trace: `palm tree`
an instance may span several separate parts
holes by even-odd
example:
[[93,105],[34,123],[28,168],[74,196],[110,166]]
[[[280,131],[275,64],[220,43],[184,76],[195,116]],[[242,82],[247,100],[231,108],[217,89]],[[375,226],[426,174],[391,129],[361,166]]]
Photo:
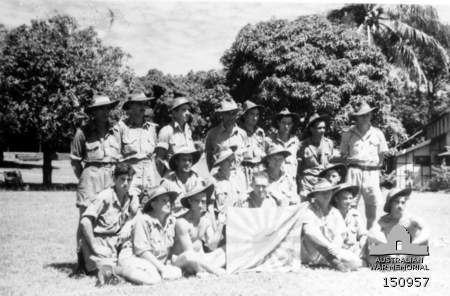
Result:
[[439,21],[436,9],[431,6],[411,5],[390,5],[368,4],[352,4],[344,6],[340,9],[330,11],[327,17],[330,21],[356,25],[359,32],[363,33],[366,37],[369,45],[376,45],[380,47],[390,62],[394,63],[404,68],[417,78],[418,84],[427,84],[427,79],[422,69],[418,56],[417,48],[432,48],[440,57],[447,67],[450,60],[447,51],[433,35],[439,35],[444,29]]

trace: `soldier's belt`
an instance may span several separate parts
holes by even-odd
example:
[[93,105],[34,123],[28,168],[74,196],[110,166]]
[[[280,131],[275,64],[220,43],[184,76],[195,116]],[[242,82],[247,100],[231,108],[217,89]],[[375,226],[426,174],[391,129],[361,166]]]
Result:
[[86,167],[92,166],[99,167],[110,167],[115,165],[117,163],[115,162],[87,162],[85,166]]
[[348,167],[357,168],[362,170],[371,171],[380,170],[381,168],[381,166],[368,166],[356,164],[349,164]]

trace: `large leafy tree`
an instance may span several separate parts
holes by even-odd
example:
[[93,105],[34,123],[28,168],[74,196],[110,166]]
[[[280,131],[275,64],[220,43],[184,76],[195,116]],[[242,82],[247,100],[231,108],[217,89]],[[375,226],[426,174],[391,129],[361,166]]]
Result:
[[[446,108],[448,101],[440,94],[448,88],[449,77],[448,68],[449,64],[448,51],[450,44],[450,27],[439,22],[438,13],[432,6],[410,5],[386,5],[364,4],[350,4],[329,13],[328,18],[334,22],[343,23],[354,27],[364,34],[370,44],[374,44],[381,48],[389,61],[406,70],[416,82],[407,84],[402,90],[402,95],[398,96],[398,101],[394,104],[394,108],[410,134],[414,133],[434,116]],[[408,78],[404,76],[400,78],[407,82]]]
[[439,21],[438,14],[435,8],[431,6],[411,5],[391,5],[369,4],[350,4],[336,10],[332,10],[328,15],[328,19],[342,23],[357,25],[359,31],[365,35],[369,44],[379,46],[390,62],[392,62],[406,69],[415,77],[419,84],[428,82],[423,68],[424,60],[420,59],[418,48],[425,48],[433,51],[435,55],[439,56],[445,66],[449,65],[449,59],[447,51],[435,36],[442,35],[444,30],[443,26]]
[[[316,16],[304,16],[294,21],[276,20],[245,26],[239,33],[230,49],[221,57],[225,67],[227,83],[230,88],[231,95],[239,101],[251,99],[265,105],[272,115],[284,106],[307,117],[316,112],[332,115],[332,138],[338,139],[340,133],[349,123],[348,114],[353,104],[363,100],[380,108],[375,118],[393,143],[398,142],[406,135],[400,121],[391,113],[391,103],[396,94],[397,85],[388,77],[389,68],[384,56],[378,48],[369,45],[354,30],[332,24],[322,17]],[[266,125],[271,121],[267,120]]]
[[9,116],[1,129],[9,131],[13,128],[23,134],[30,135],[30,144],[35,140],[39,142],[44,155],[43,174],[43,184],[51,184],[51,156],[62,147],[67,147],[76,127],[83,115],[83,107],[89,104],[93,93],[104,92],[116,95],[126,92],[126,88],[131,85],[131,72],[123,66],[127,56],[120,48],[105,46],[98,37],[93,28],[80,29],[74,17],[59,15],[43,20],[33,20],[30,25],[23,25],[7,32],[0,56],[0,72],[2,76],[0,83],[0,112],[7,110]]
[[155,120],[161,127],[171,121],[169,109],[173,99],[179,96],[187,96],[192,100],[193,116],[191,123],[193,130],[193,137],[198,140],[204,139],[209,128],[216,124],[217,119],[214,115],[214,111],[220,101],[226,97],[230,97],[228,87],[224,85],[225,81],[225,77],[223,72],[214,70],[197,72],[191,71],[185,75],[177,75],[177,76],[166,74],[156,69],[152,69],[144,76],[139,78],[141,86],[145,89],[148,94],[152,95],[158,99],[154,106]]

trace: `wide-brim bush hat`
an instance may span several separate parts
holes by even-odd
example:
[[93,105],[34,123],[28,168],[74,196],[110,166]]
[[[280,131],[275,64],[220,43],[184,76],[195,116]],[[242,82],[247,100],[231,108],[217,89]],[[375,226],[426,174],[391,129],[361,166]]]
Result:
[[232,149],[230,148],[226,148],[221,150],[214,155],[214,162],[213,167],[219,166],[221,163],[230,158],[234,157],[234,153]]
[[318,113],[315,113],[309,118],[308,123],[306,127],[307,130],[313,125],[317,122],[321,121],[328,122],[329,118],[330,117],[326,114],[319,115]]
[[291,155],[291,153],[282,146],[280,145],[275,144],[270,146],[266,154],[261,160],[261,162],[266,163],[268,159],[272,156],[277,155],[281,155],[285,158]]
[[346,191],[351,193],[354,198],[356,197],[356,196],[359,192],[359,186],[350,184],[351,183],[342,183],[341,185],[340,183],[333,193],[331,201],[331,204],[334,206],[338,205],[337,204],[337,197],[340,192],[342,192]]
[[197,163],[199,160],[201,156],[201,152],[197,150],[192,146],[182,146],[178,148],[176,148],[176,149],[171,157],[170,156],[169,162],[169,166],[171,170],[175,171],[176,165],[176,160],[179,156],[184,155],[192,155],[193,161],[193,165]]
[[243,108],[242,113],[240,116],[241,119],[245,118],[245,116],[250,110],[257,109],[261,112],[265,109],[264,108],[262,105],[259,105],[249,100],[246,100],[242,105]]
[[385,202],[383,210],[387,213],[390,213],[391,204],[394,200],[396,198],[400,197],[404,197],[409,198],[410,195],[412,191],[413,190],[409,187],[405,188],[394,188],[390,190],[386,198],[386,202]]
[[309,200],[314,197],[317,193],[329,192],[333,192],[333,191],[340,186],[336,185],[333,185],[325,179],[319,179],[317,183],[314,185],[312,190],[306,197],[307,200]]
[[341,177],[342,180],[344,180],[346,176],[347,171],[347,167],[342,163],[336,163],[334,164],[330,164],[318,174],[318,177],[321,178],[325,178],[326,174],[330,171],[335,170],[338,172]]
[[292,117],[295,124],[299,123],[300,119],[300,118],[299,114],[291,112],[290,111],[288,108],[285,108],[280,111],[280,112],[276,114],[275,119],[278,123],[279,122],[281,118],[286,117]]
[[351,117],[360,116],[370,113],[378,108],[374,107],[370,107],[367,103],[367,102],[362,101],[364,102],[359,103],[354,109],[354,110],[350,115]]
[[127,96],[127,98],[122,107],[124,110],[128,109],[130,104],[134,102],[141,103],[147,103],[150,101],[155,99],[156,98],[151,98],[146,96],[143,92],[135,92],[137,93],[132,93]]
[[150,205],[151,201],[152,201],[158,197],[165,195],[169,196],[171,204],[172,203],[173,203],[179,194],[178,192],[168,190],[166,187],[160,185],[156,187],[145,189],[142,193],[141,206],[144,211],[152,207]]
[[191,101],[186,97],[178,97],[176,98],[175,98],[171,106],[171,111],[172,111],[179,107],[183,105],[190,105],[191,103]]
[[237,112],[239,109],[238,105],[236,103],[233,99],[229,98],[226,98],[220,102],[220,104],[219,108],[216,109],[216,113],[220,113],[233,111]]
[[205,181],[201,181],[196,183],[193,187],[187,190],[187,191],[181,199],[180,201],[182,205],[186,208],[190,207],[188,200],[189,198],[201,193],[205,192],[207,196],[207,200],[209,200],[214,190],[214,184],[213,182]]
[[119,104],[119,101],[111,101],[111,100],[108,96],[104,95],[94,95],[92,99],[92,103],[86,107],[86,110],[90,110],[101,107],[108,107],[112,109],[113,108]]

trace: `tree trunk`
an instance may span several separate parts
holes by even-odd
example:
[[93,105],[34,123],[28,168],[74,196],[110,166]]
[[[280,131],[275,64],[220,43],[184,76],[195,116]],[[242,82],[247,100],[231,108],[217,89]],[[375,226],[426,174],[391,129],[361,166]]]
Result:
[[44,145],[43,146],[43,184],[46,186],[50,186],[52,183],[52,156],[53,156],[55,152]]

